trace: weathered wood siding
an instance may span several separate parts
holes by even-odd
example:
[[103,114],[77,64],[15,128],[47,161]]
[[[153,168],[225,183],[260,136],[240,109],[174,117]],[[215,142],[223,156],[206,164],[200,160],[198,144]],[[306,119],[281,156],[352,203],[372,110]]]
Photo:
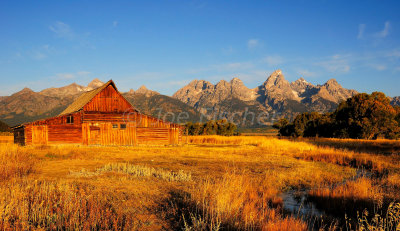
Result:
[[32,126],[32,144],[35,145],[47,145],[48,143],[48,129],[47,125],[35,125],[37,126]]
[[170,129],[166,128],[147,128],[139,127],[141,128],[137,128],[137,143],[140,144],[152,144],[165,145],[170,144]]
[[98,94],[87,104],[82,108],[86,112],[92,111],[97,112],[118,112],[122,113],[132,108],[132,107],[128,101],[117,91],[116,91],[112,85],[109,85],[102,91]]
[[123,113],[105,112],[83,112],[83,116],[82,121],[83,123],[88,122],[116,122],[120,123],[125,122],[132,122],[136,121],[133,119],[132,121],[132,118],[136,118],[136,113],[131,114],[127,113]]
[[62,124],[60,125],[48,125],[48,144],[82,144],[82,126],[73,124],[65,124],[67,125]]
[[[83,139],[83,144],[88,145],[135,145],[136,137],[136,128],[133,123],[123,124],[127,126],[121,130],[121,124],[115,123],[82,123]],[[114,128],[113,125],[117,125],[117,128]]]
[[[82,141],[85,145],[135,145],[139,144],[155,145],[180,144],[182,141],[182,137],[181,126],[155,118],[151,116],[141,114],[134,111],[129,111],[124,113],[106,112],[83,112],[82,122],[83,121],[82,129],[83,133]],[[126,130],[121,130],[120,128],[121,124],[126,125]],[[118,129],[112,127],[113,123]]]
[[[157,145],[180,144],[182,140],[181,129],[177,128],[163,128],[149,127],[145,128],[141,127],[136,127],[134,123],[82,123],[82,143],[85,145],[140,145],[144,144],[149,145]],[[126,128],[122,129],[121,124],[126,125]]]
[[25,126],[25,145],[32,145],[32,125],[29,124]]

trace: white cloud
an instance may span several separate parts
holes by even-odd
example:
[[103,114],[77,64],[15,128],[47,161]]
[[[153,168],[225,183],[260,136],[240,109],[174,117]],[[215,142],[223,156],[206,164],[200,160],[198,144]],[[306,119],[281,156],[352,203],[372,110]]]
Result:
[[79,71],[78,70],[77,75],[82,76],[86,76],[90,74],[91,74],[91,72],[85,71]]
[[274,66],[282,64],[284,61],[282,57],[277,55],[273,55],[275,56],[269,56],[265,57],[262,61],[267,63],[270,66]]
[[[53,54],[54,49],[50,45],[46,44],[39,47],[35,48],[30,51],[27,52],[28,56],[29,56],[33,59],[37,60],[41,60],[47,58],[52,52]],[[21,55],[20,56],[21,58]]]
[[113,21],[113,27],[117,27],[118,25],[118,21]]
[[55,75],[57,79],[62,80],[68,80],[78,78],[86,77],[91,74],[91,72],[85,71],[77,71],[79,72],[69,73],[58,73]]
[[386,21],[384,25],[384,27],[382,31],[376,33],[375,36],[379,38],[384,38],[388,36],[389,34],[389,32],[391,25],[389,21]]
[[316,75],[316,73],[314,72],[309,71],[309,70],[302,69],[297,71],[298,75],[302,76],[303,77],[315,77]]
[[211,65],[206,67],[200,68],[195,68],[189,69],[184,72],[186,74],[198,74],[208,72],[227,72],[234,71],[247,70],[253,68],[254,66],[253,62],[235,62],[233,63],[227,63]]
[[249,39],[247,43],[248,48],[251,49],[255,48],[259,46],[260,46],[260,41],[257,39]]
[[232,46],[228,46],[230,47],[224,48],[222,49],[222,53],[226,55],[230,55],[234,53],[234,48],[233,50]]
[[54,33],[56,37],[64,39],[71,41],[80,47],[83,47],[92,49],[96,49],[95,46],[90,43],[88,39],[92,33],[88,32],[82,33],[77,33],[73,31],[69,25],[63,22],[59,21],[56,22],[49,26],[49,29]]
[[69,73],[60,73],[56,74],[56,77],[61,80],[74,79],[76,77],[75,74]]
[[328,72],[335,73],[345,73],[350,71],[350,65],[349,63],[350,55],[340,55],[338,54],[331,57],[327,60],[316,63],[316,65],[320,66],[327,70]]
[[72,30],[69,25],[60,21],[58,21],[53,24],[54,25],[49,26],[49,29],[55,33],[57,37],[69,39],[73,39],[75,37],[75,33]]
[[400,50],[396,49],[393,50],[388,52],[387,51],[385,55],[386,57],[395,58],[400,58]]
[[238,62],[234,63],[230,63],[218,65],[217,64],[216,68],[222,71],[230,71],[235,70],[248,69],[253,67],[253,64],[249,62]]
[[387,69],[387,67],[385,65],[381,64],[370,64],[370,66],[374,69],[378,71],[382,71]]
[[364,37],[364,33],[366,28],[366,24],[359,24],[358,36],[356,37],[359,39],[363,39]]
[[216,71],[220,72],[245,70],[250,69],[254,67],[254,64],[251,62],[236,62],[232,63],[228,63],[215,65],[209,66],[211,67],[207,70],[210,71]]

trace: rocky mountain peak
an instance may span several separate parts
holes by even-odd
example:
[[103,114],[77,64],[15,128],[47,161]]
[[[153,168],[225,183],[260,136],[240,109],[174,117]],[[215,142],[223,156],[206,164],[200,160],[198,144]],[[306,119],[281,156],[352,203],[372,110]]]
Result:
[[301,77],[295,81],[291,83],[290,82],[290,87],[295,91],[301,94],[302,93],[306,91],[308,89],[314,87],[314,85],[308,82],[303,78]]
[[17,93],[24,94],[29,93],[33,93],[35,92],[31,89],[27,87],[24,88],[20,91]]
[[317,92],[318,97],[337,103],[341,101],[351,97],[358,93],[354,90],[349,90],[342,87],[336,80],[337,79],[330,79],[318,89],[318,94]]
[[[143,94],[147,96],[158,95],[159,93],[155,91],[150,90],[144,85],[143,85],[135,91],[133,92],[136,94]],[[131,91],[133,91],[132,89]]]
[[393,97],[391,100],[391,104],[394,106],[400,106],[400,96],[395,96],[397,97]]
[[309,83],[302,77],[300,77],[300,78],[296,80],[296,82]]
[[59,97],[64,98],[62,97],[77,95],[83,92],[88,91],[93,89],[91,88],[87,89],[89,88],[76,84],[77,83],[73,83],[71,84],[63,87],[57,88],[53,88],[55,87],[45,89],[40,92],[38,92],[42,95],[44,95],[54,97]]
[[285,79],[283,73],[282,75],[282,71],[278,69],[279,70],[274,71],[267,79],[264,83],[264,86],[267,88],[269,88],[273,86],[277,86],[279,87],[283,85],[284,87],[289,86],[289,82]]
[[282,70],[278,69],[274,71],[271,75],[272,76],[277,76],[282,75]]
[[144,85],[141,86],[141,88],[140,86],[136,92],[145,91],[147,91],[148,90],[146,86]]
[[242,80],[237,77],[236,77],[232,78],[233,79],[229,82],[234,83],[242,83]]
[[229,88],[231,87],[230,83],[229,83],[225,80],[220,80],[215,86],[215,88]]
[[331,78],[333,79],[329,79],[324,85],[324,86],[331,87],[341,87],[341,85],[336,81],[338,80]]
[[244,86],[244,84],[241,79],[240,79],[236,77],[234,78],[230,81],[230,83],[234,89],[236,87],[240,87]]
[[13,94],[12,96],[18,96],[27,95],[31,95],[35,93],[33,90],[27,87],[24,88],[20,91]]
[[102,86],[103,84],[104,86],[104,82],[103,82],[97,78],[93,79],[88,85],[89,88],[95,89]]

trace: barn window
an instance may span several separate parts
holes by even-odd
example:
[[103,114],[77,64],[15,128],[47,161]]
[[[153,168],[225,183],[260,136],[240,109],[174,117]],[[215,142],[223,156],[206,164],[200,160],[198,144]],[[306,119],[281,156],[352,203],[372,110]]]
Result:
[[126,129],[126,124],[120,124],[120,129]]
[[112,128],[114,129],[118,129],[118,124],[112,124]]
[[67,124],[73,124],[74,123],[74,119],[73,116],[68,116],[67,119]]

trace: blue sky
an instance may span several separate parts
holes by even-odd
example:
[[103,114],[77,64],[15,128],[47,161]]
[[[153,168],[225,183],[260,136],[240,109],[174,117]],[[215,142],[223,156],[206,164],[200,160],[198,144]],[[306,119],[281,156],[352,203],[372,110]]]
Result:
[[113,79],[121,91],[136,89],[142,85],[165,94],[170,95],[193,79],[204,79],[215,83],[222,79],[229,80],[237,76],[250,88],[260,85],[274,69],[282,69],[287,80],[292,81],[302,77],[315,84],[321,84],[334,77],[346,88],[352,88],[362,92],[382,91],[390,96],[400,95],[400,1],[216,1],[53,1],[0,1],[0,74],[1,82],[0,95],[8,95],[27,86],[36,91],[51,87],[59,87],[74,82],[86,86],[95,77],[105,81]]

